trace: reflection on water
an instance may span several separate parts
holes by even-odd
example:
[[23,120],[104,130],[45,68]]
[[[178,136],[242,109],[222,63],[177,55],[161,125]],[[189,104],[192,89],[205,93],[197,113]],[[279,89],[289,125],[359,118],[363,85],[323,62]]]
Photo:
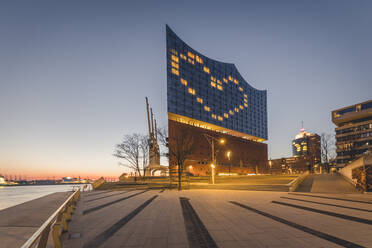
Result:
[[[32,200],[52,193],[57,192],[61,192],[72,191],[73,187],[75,187],[78,185],[43,185],[41,186],[12,186],[10,187],[0,186],[0,210]],[[85,185],[80,185],[81,189]]]

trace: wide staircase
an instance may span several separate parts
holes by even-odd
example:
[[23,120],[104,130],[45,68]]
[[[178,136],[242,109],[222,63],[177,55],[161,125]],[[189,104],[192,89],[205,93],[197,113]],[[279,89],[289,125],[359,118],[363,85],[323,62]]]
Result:
[[301,184],[297,189],[296,192],[303,192],[324,193],[359,193],[359,191],[351,184],[344,179],[341,175],[335,173],[333,174],[312,174],[307,177]]

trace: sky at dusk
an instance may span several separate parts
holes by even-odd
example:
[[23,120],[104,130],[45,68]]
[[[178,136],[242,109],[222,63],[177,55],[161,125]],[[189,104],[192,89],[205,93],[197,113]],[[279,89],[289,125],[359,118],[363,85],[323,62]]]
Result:
[[166,23],[189,45],[204,55],[217,60],[235,64],[243,77],[254,87],[268,92],[268,140],[269,158],[278,158],[291,155],[291,141],[301,128],[301,120],[308,132],[324,133],[334,133],[334,126],[331,121],[331,111],[341,107],[372,99],[372,1],[366,0],[256,1],[23,1],[0,1],[0,174],[76,176],[119,176],[124,169],[118,165],[118,160],[112,156],[115,146],[125,134],[146,133],[145,105],[144,97],[148,96],[160,126],[167,125],[165,27]]

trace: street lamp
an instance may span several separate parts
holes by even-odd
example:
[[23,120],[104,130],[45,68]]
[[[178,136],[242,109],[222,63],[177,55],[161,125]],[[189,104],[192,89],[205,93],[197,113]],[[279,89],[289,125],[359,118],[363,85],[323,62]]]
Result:
[[207,140],[211,146],[211,150],[212,162],[211,166],[212,170],[211,169],[212,184],[215,184],[215,169],[216,161],[215,154],[214,141],[216,141],[220,144],[225,144],[225,139],[221,138],[222,139],[217,139],[217,138],[207,134],[203,134],[204,136]]
[[229,163],[229,177],[230,175],[231,169],[231,165],[230,161],[231,151],[227,151],[226,156],[228,157]]

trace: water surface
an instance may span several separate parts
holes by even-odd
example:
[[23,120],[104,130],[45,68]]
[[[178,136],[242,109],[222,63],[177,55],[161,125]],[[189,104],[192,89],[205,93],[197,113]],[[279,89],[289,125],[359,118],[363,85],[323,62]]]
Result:
[[[73,187],[75,187],[78,185],[40,185],[36,186],[0,186],[0,210],[13,206],[35,199],[49,194],[57,192],[61,192],[72,191]],[[84,185],[80,185],[81,187]]]

